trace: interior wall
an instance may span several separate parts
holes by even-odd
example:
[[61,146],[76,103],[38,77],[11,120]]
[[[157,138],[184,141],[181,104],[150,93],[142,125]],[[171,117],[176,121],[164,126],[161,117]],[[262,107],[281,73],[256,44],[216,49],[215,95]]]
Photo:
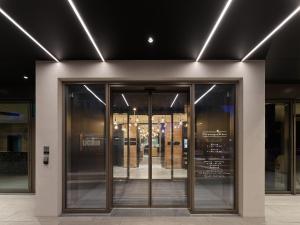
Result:
[[[236,169],[238,173],[238,206],[239,212],[242,216],[257,217],[264,217],[264,164],[265,106],[265,61],[242,62],[230,61],[207,61],[203,62],[183,61],[113,61],[104,63],[97,61],[69,61],[60,63],[46,62],[36,62],[36,69],[36,195],[36,215],[41,216],[57,216],[61,214],[62,198],[62,156],[63,142],[62,138],[63,128],[63,107],[62,102],[63,96],[62,81],[181,81],[208,81],[225,80],[238,81],[237,90],[238,109],[237,114],[237,133],[236,131],[238,165]],[[48,167],[43,165],[43,146],[50,146],[50,158]]]

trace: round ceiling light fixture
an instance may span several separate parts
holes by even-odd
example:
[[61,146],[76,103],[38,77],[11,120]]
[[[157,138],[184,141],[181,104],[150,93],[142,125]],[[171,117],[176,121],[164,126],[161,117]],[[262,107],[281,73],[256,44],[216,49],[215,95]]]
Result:
[[149,44],[152,44],[154,42],[154,38],[150,36],[149,36],[147,40]]

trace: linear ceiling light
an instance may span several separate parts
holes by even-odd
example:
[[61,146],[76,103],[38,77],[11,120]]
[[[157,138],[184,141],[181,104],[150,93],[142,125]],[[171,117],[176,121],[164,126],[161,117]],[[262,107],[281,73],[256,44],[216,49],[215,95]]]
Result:
[[300,11],[300,6],[299,6],[286,18],[272,31],[258,44],[241,60],[242,62],[249,58],[255,51],[259,48],[269,39],[277,32],[289,21]]
[[127,106],[128,108],[129,106],[129,105],[126,98],[125,97],[123,93],[121,94],[122,96],[124,101]]
[[83,28],[91,42],[93,46],[97,52],[102,61],[105,62],[104,58],[101,53],[93,38],[88,29],[80,14],[72,0],[68,0],[69,3],[71,7],[78,19]]
[[93,92],[87,85],[83,85],[94,97],[106,106],[106,103]]
[[218,19],[209,35],[198,56],[196,60],[196,62],[198,62],[203,54],[212,38],[221,22],[229,8],[233,0],[228,0]]
[[53,55],[41,44],[31,35],[19,24],[11,17],[0,7],[0,13],[14,25],[20,30],[29,38],[38,46],[45,52],[53,59],[57,62],[59,62],[59,60]]
[[215,85],[214,85],[210,88],[202,95],[194,102],[195,105],[202,99],[211,91],[217,86]]
[[175,97],[170,106],[171,109],[175,103],[175,102],[177,99],[179,95],[178,92]]

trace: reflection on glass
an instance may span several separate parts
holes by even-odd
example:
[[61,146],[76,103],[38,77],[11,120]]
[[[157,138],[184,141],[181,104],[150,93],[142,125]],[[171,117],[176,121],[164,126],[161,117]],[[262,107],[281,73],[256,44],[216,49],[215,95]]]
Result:
[[113,92],[111,103],[112,108],[113,132],[112,146],[113,156],[113,202],[114,206],[148,206],[149,202],[149,194],[148,169],[149,153],[148,112],[148,97],[147,93],[127,93]]
[[196,85],[195,94],[197,100],[195,103],[195,172],[194,201],[196,209],[234,209],[234,156],[234,134],[235,102],[235,90],[234,85],[206,85]]
[[152,96],[152,182],[152,206],[178,206],[185,207],[187,204],[187,166],[188,154],[187,131],[187,120],[188,98],[186,93],[153,93]]
[[11,103],[4,103],[0,105],[0,191],[29,191],[29,181],[28,174],[29,166],[28,162],[29,158],[29,144],[30,140],[29,131],[29,104],[21,103],[17,104]]
[[265,144],[266,146],[266,151],[265,162],[266,172],[265,179],[266,191],[289,191],[290,173],[290,166],[289,161],[290,161],[289,138],[289,105],[282,103],[267,103],[266,106],[266,138]]
[[66,208],[89,208],[100,209],[106,208],[106,172],[105,167],[106,163],[105,158],[105,113],[106,109],[105,102],[105,85],[88,84],[86,85],[73,84],[66,86],[66,162]]

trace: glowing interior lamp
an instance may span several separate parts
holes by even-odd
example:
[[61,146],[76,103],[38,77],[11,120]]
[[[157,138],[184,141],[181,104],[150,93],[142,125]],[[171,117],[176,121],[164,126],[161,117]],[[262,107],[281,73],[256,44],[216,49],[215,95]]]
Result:
[[182,120],[180,120],[179,125],[182,126],[183,124]]

